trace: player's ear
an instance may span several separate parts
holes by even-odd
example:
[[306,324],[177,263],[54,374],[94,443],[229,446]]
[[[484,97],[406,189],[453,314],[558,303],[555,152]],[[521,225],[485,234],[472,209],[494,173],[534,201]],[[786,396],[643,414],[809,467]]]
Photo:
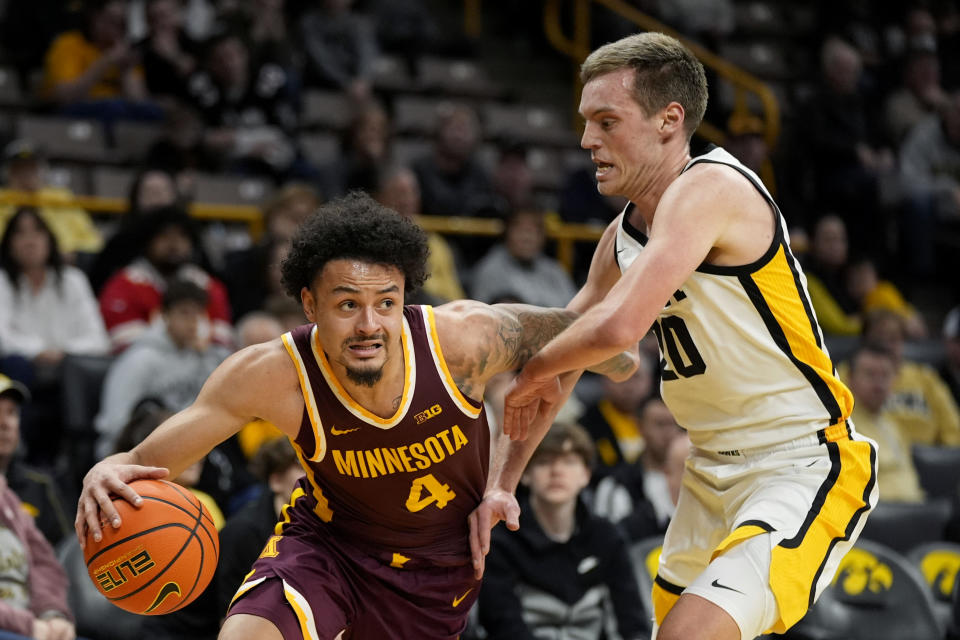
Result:
[[315,299],[311,291],[306,287],[301,288],[301,301],[304,313],[309,321],[314,322],[315,320],[314,315]]
[[661,113],[660,133],[664,135],[673,135],[682,129],[685,119],[685,112],[683,106],[677,102],[671,102],[665,107]]

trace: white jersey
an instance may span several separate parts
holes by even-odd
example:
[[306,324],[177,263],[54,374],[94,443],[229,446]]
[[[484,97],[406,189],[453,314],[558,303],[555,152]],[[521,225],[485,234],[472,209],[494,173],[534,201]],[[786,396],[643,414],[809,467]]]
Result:
[[[846,425],[853,405],[852,393],[839,381],[828,353],[808,295],[805,276],[790,250],[785,223],[774,201],[757,176],[727,152],[718,147],[690,160],[685,170],[700,162],[722,163],[745,176],[769,203],[777,225],[771,246],[758,261],[741,266],[700,265],[666,304],[653,326],[661,349],[661,395],[679,424],[688,430],[694,446],[718,452],[764,447],[809,435],[832,425]],[[641,253],[648,237],[628,221],[633,204],[628,204],[618,221],[615,256],[622,273]]]

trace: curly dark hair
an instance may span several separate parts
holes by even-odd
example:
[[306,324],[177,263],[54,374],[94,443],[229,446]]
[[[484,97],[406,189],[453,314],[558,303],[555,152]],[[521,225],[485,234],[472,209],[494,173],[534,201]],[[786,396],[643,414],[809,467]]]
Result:
[[405,275],[405,295],[409,295],[422,285],[427,276],[426,262],[428,254],[427,238],[425,232],[413,222],[379,203],[365,193],[357,191],[321,206],[295,233],[290,252],[281,265],[283,286],[290,296],[299,301],[302,288],[310,288],[317,276],[329,261],[340,259],[356,259],[371,263],[396,267]]

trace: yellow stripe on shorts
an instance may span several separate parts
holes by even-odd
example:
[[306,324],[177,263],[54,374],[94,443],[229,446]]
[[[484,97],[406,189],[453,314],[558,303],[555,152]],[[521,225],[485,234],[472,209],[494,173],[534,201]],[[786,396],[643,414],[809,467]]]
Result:
[[870,442],[845,439],[826,442],[832,464],[831,471],[821,487],[800,530],[793,538],[781,541],[772,551],[770,574],[770,585],[779,607],[780,619],[771,629],[774,633],[782,633],[802,618],[814,601],[817,584],[830,554],[837,543],[848,540],[862,517],[871,508],[868,501],[876,481],[876,452]]

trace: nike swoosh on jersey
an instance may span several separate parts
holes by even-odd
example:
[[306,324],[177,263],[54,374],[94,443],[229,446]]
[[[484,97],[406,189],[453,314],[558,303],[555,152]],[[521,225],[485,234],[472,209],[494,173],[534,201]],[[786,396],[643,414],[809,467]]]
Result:
[[741,591],[732,587],[727,586],[719,583],[717,579],[714,579],[711,584],[711,586],[732,591],[745,595],[744,592]]
[[359,430],[359,428],[345,429],[342,430],[335,427],[331,427],[330,431],[331,435],[337,436],[347,434]]
[[460,604],[473,589],[474,588],[470,588],[459,597],[453,599],[452,604],[453,607],[458,607]]

